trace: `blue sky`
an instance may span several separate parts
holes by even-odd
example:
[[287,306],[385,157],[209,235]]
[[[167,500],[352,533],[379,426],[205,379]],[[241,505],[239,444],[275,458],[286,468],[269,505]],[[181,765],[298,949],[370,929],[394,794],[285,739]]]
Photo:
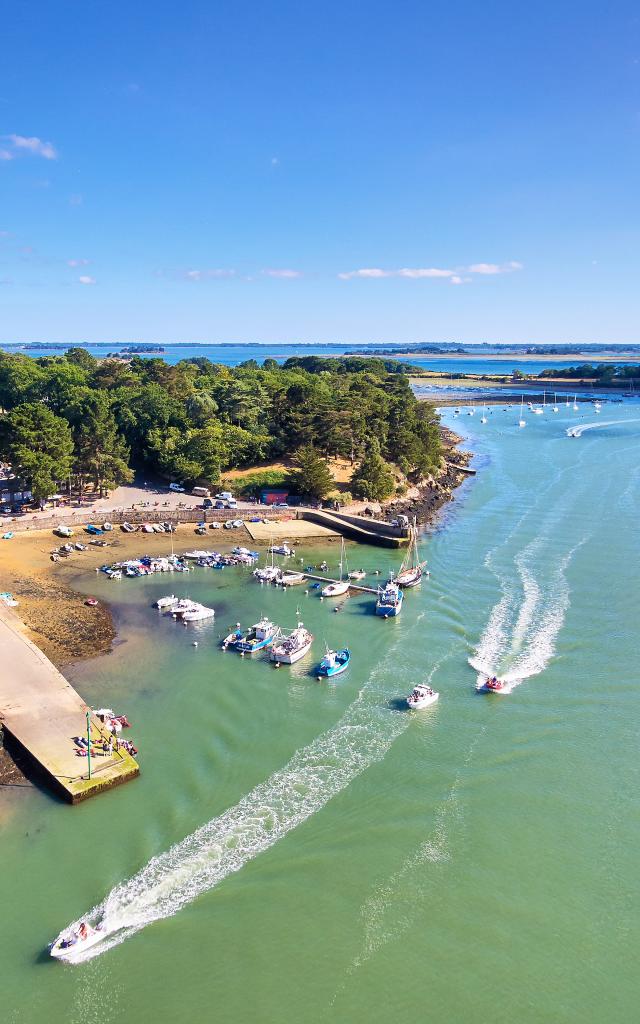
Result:
[[634,3],[432,4],[421,2],[197,2],[76,3],[69,0],[34,0],[4,8],[0,76],[0,341],[122,341],[636,341],[640,341],[640,12]]

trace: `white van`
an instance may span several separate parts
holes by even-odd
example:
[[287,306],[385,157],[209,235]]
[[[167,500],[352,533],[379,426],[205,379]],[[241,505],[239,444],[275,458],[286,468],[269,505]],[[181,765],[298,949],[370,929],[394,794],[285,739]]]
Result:
[[210,490],[205,487],[197,486],[192,488],[192,495],[202,497],[210,497]]

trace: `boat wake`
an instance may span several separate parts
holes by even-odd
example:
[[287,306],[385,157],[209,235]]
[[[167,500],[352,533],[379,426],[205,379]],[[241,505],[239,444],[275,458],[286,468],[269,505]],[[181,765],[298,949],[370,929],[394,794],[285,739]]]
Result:
[[407,638],[399,638],[335,727],[295,753],[291,760],[229,809],[165,852],[155,857],[132,878],[116,886],[98,906],[69,927],[75,928],[83,920],[104,932],[104,939],[74,957],[75,964],[92,959],[120,943],[151,923],[171,916],[271,846],[318,811],[373,763],[382,759],[393,742],[409,726],[410,716],[389,707],[389,698],[397,693],[397,649]]
[[629,423],[639,423],[640,419],[636,418],[630,419],[603,422],[597,421],[594,422],[567,428],[566,433],[568,437],[581,437],[585,431],[614,426],[625,425]]
[[470,666],[478,672],[477,687],[481,688],[489,677],[496,675],[507,685],[502,692],[510,692],[523,681],[544,671],[555,653],[555,643],[570,604],[570,591],[566,575],[566,571],[577,551],[589,538],[585,536],[562,556],[553,560],[553,570],[544,574],[535,568],[537,557],[545,547],[543,537],[538,537],[517,554],[514,561],[518,577],[502,581],[503,594],[492,610],[488,623],[474,655],[468,659]]

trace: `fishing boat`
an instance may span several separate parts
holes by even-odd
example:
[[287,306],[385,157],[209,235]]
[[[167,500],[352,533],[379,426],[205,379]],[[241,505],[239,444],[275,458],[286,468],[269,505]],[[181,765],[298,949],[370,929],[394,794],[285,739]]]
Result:
[[432,705],[439,699],[439,693],[434,691],[429,685],[423,684],[416,684],[411,693],[407,698],[407,705],[414,710],[419,710]]
[[234,645],[236,650],[242,654],[248,653],[251,654],[270,646],[274,641],[278,633],[277,627],[269,620],[264,617],[244,632]]
[[522,396],[521,401],[521,406],[520,417],[518,425],[521,429],[522,428],[526,427],[526,421],[524,417],[523,404],[524,406],[524,396]]
[[398,586],[405,588],[410,588],[420,584],[426,564],[426,560],[421,562],[418,555],[417,538],[417,528],[415,522],[410,528],[408,548],[399,571],[397,575],[393,577],[393,582]]
[[327,648],[325,655],[321,661],[316,672],[318,679],[325,678],[329,678],[342,673],[346,670],[350,662],[350,650],[346,648],[338,651],[334,651]]
[[297,627],[288,634],[281,636],[271,649],[269,659],[277,664],[294,664],[306,655],[310,650],[314,637],[304,626],[302,622],[298,622]]
[[346,561],[344,545],[344,539],[341,537],[341,553],[339,567],[339,579],[328,584],[321,590],[321,597],[334,597],[341,596],[348,592],[350,584],[348,573],[344,578],[343,571]]
[[53,958],[69,962],[73,962],[85,950],[102,940],[104,934],[99,925],[94,928],[82,921],[78,926],[72,926],[61,932],[50,948],[50,954]]
[[398,616],[402,608],[403,596],[403,592],[393,581],[389,581],[384,587],[379,588],[375,609],[376,615],[387,618]]
[[293,586],[302,584],[306,582],[306,575],[302,572],[291,571],[283,573],[278,581],[280,585],[287,587],[288,586]]

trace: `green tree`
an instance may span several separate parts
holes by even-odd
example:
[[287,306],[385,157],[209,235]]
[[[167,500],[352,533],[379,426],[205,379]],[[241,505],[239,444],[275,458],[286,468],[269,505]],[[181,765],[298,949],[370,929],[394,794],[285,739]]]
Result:
[[74,470],[83,489],[86,480],[90,479],[102,497],[104,489],[110,489],[122,483],[130,483],[134,475],[129,466],[130,451],[124,439],[119,433],[107,394],[103,392],[85,389],[65,411],[72,428],[76,451]]
[[0,457],[8,462],[16,474],[24,480],[37,500],[46,498],[55,493],[59,481],[65,480],[71,472],[73,457],[73,440],[68,423],[41,403],[20,405],[0,420]]
[[327,464],[313,445],[306,445],[297,450],[294,456],[294,462],[297,467],[297,471],[293,477],[297,490],[304,495],[308,495],[316,500],[320,500],[335,488],[335,482]]
[[395,483],[393,474],[388,465],[381,456],[379,443],[374,439],[369,442],[368,449],[360,465],[353,474],[351,480],[352,492],[358,498],[364,498],[381,501],[389,497],[395,491]]
[[80,347],[72,347],[65,352],[64,358],[71,363],[77,365],[90,372],[94,371],[98,364],[94,356],[84,348]]

